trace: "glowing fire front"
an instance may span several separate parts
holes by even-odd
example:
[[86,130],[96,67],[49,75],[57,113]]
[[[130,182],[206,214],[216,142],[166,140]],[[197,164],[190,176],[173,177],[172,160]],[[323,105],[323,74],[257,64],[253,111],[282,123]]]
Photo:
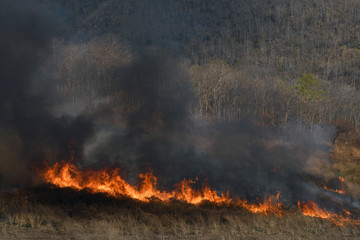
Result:
[[239,206],[244,208],[254,213],[261,213],[267,215],[271,213],[281,216],[283,212],[283,207],[279,200],[280,193],[275,196],[271,195],[261,203],[255,204],[239,199],[235,200],[231,199],[229,193],[222,193],[219,195],[206,184],[203,185],[202,189],[194,189],[192,186],[196,181],[185,179],[178,183],[173,191],[169,192],[165,191],[160,191],[157,186],[157,178],[150,172],[143,174],[139,174],[140,183],[137,187],[126,182],[119,174],[120,169],[103,169],[99,170],[85,169],[79,169],[74,163],[63,161],[61,163],[57,163],[52,167],[46,164],[46,166],[40,173],[43,179],[47,182],[61,188],[71,188],[79,190],[86,189],[91,192],[96,193],[104,193],[114,197],[126,196],[143,201],[150,201],[151,198],[157,198],[163,201],[169,201],[173,199],[183,201],[192,204],[198,204],[204,201],[208,201],[215,204],[222,205],[220,204]]
[[346,193],[344,189],[345,189],[345,181],[343,177],[339,176],[339,180],[341,184],[341,189],[331,189],[326,186],[324,186],[324,188],[326,191],[335,192],[339,194],[344,194]]
[[[158,190],[157,178],[150,172],[139,174],[140,183],[137,187],[126,182],[120,175],[120,169],[103,169],[99,170],[85,169],[79,169],[74,163],[64,161],[58,163],[51,167],[47,163],[44,169],[40,173],[41,177],[47,182],[61,188],[71,188],[79,190],[86,189],[93,193],[104,193],[110,196],[117,197],[127,196],[142,201],[150,201],[150,199],[155,198],[165,201],[176,200],[184,201],[191,204],[198,204],[204,201],[208,201],[218,205],[228,205],[237,206],[246,209],[251,212],[267,215],[272,214],[279,216],[283,216],[285,211],[283,205],[280,201],[280,192],[276,196],[271,195],[262,202],[254,203],[250,203],[246,200],[237,199],[233,200],[230,196],[229,192],[218,195],[216,191],[211,189],[207,184],[203,185],[202,189],[194,189],[192,185],[195,181],[183,179],[172,192]],[[314,201],[304,202],[298,201],[298,208],[303,215],[318,218],[327,219],[337,225],[341,226],[347,224],[357,225],[360,226],[360,220],[353,219],[350,212],[346,211],[342,214],[333,213],[320,208]]]
[[356,220],[351,218],[351,213],[348,211],[344,210],[342,214],[338,214],[326,211],[326,209],[321,209],[314,201],[304,202],[300,203],[300,201],[298,201],[298,207],[302,212],[303,215],[313,217],[324,219],[327,219],[331,221],[335,224],[341,226],[345,225],[346,224],[356,225],[360,226],[360,220],[358,219]]

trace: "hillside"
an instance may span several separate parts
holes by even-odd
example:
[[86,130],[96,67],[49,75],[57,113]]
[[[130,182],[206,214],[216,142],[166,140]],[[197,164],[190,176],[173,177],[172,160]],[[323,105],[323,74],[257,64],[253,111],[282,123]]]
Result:
[[[287,0],[273,1],[185,1],[61,1],[44,1],[53,9],[60,9],[70,27],[68,40],[53,45],[62,52],[72,48],[80,51],[77,56],[75,52],[71,59],[86,68],[87,75],[89,71],[98,72],[96,76],[92,76],[88,84],[99,85],[91,81],[106,81],[106,75],[111,74],[111,68],[124,62],[124,57],[140,54],[149,47],[156,47],[164,49],[174,56],[189,59],[190,67],[197,77],[193,76],[195,90],[200,101],[200,110],[210,116],[225,117],[233,116],[238,117],[250,109],[267,123],[274,125],[300,120],[311,124],[320,122],[333,123],[339,119],[348,120],[358,127],[360,123],[358,118],[359,100],[358,86],[360,78],[359,63],[360,21],[358,17],[360,10],[360,2],[351,0],[341,1],[332,0],[292,2]],[[69,69],[61,68],[62,80],[75,81],[84,87],[80,79],[91,77],[78,72],[75,80],[66,75]],[[313,83],[299,82],[302,77],[307,75],[313,77]],[[314,91],[319,91],[324,97],[313,99]],[[316,87],[309,92],[299,91],[294,89]],[[72,74],[79,70],[75,64],[70,66]],[[75,94],[95,95],[88,90]],[[89,53],[85,56],[81,53],[80,49]],[[210,87],[217,91],[207,92]],[[254,106],[250,106],[252,102],[256,102]],[[99,67],[98,61],[102,62]]]
[[356,0],[273,1],[263,0],[120,0],[5,0],[0,2],[0,77],[1,81],[0,98],[0,238],[9,239],[220,239],[354,239],[360,237],[360,2]]

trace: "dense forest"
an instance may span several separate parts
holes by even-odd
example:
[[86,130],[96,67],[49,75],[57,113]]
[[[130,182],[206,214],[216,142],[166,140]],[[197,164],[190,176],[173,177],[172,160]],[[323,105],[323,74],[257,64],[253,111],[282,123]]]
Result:
[[86,1],[40,0],[53,9],[61,9],[69,26],[69,39],[57,39],[53,41],[54,61],[58,65],[59,80],[59,89],[74,102],[84,101],[93,106],[107,100],[110,91],[115,91],[119,94],[117,104],[120,111],[131,108],[133,100],[121,93],[121,89],[108,89],[106,82],[111,80],[111,70],[131,61],[132,57],[151,47],[163,48],[175,57],[184,59],[184,74],[189,74],[195,92],[199,101],[194,110],[214,118],[237,118],[245,114],[255,114],[260,124],[273,126],[295,121],[312,125],[319,122],[333,123],[339,120],[346,120],[360,128],[359,100],[360,76],[360,2],[355,0],[331,0],[299,1],[279,0],[275,1],[255,0],[190,1],[186,0],[162,1],[102,1],[96,0]]

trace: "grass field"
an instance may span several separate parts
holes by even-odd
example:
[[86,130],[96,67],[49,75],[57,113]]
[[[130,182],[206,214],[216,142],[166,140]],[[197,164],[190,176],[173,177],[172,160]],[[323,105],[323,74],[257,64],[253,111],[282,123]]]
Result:
[[[305,216],[300,211],[297,206],[284,205],[284,212],[283,216],[274,215],[254,214],[240,206],[220,206],[213,203],[203,202],[198,205],[194,205],[179,201],[163,202],[157,199],[152,199],[148,203],[124,197],[120,199],[108,197],[103,194],[93,194],[86,190],[78,191],[67,188],[61,189],[45,185],[31,189],[23,190],[16,190],[0,193],[0,239],[146,239],[360,239],[360,229],[359,224],[355,225],[347,224],[340,226],[329,220]],[[360,138],[358,133],[350,129],[340,130],[339,134],[333,145],[329,161],[320,166],[314,168],[308,180],[316,184],[320,187],[327,182],[342,176],[343,182],[336,187],[354,199],[360,199],[360,150],[359,146]]]
[[260,214],[253,214],[239,207],[219,206],[208,203],[203,203],[197,206],[177,201],[165,203],[155,199],[147,203],[141,202],[131,199],[119,199],[109,198],[100,194],[90,194],[85,191],[79,192],[69,189],[54,189],[46,187],[42,187],[30,191],[1,194],[0,239],[355,239],[360,238],[360,228],[354,225],[337,226],[327,220],[303,216],[295,207],[288,208],[286,214],[281,217],[274,215],[267,216]]

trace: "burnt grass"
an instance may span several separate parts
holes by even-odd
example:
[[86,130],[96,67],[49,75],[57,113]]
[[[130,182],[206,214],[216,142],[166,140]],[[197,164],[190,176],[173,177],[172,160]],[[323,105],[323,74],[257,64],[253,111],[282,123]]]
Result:
[[6,193],[0,193],[0,239],[257,239],[262,238],[275,239],[352,239],[360,237],[360,231],[359,227],[349,225],[340,227],[326,220],[302,216],[297,210],[295,206],[286,206],[284,216],[254,214],[240,207],[225,205],[221,206],[208,202],[204,202],[198,205],[194,205],[179,201],[163,202],[154,198],[148,202],[144,202],[125,197],[119,198],[109,197],[103,194],[93,194],[86,190],[78,191],[69,188],[61,189],[51,186],[44,185],[34,188],[20,191],[16,190]]
[[109,196],[103,193],[92,193],[86,189],[84,190],[78,191],[71,188],[59,188],[52,186],[41,186],[29,191],[29,197],[33,199],[34,202],[52,207],[59,207],[64,210],[66,214],[70,216],[83,218],[93,216],[99,213],[99,212],[109,214],[113,213],[114,209],[138,210],[154,214],[176,214],[181,211],[186,214],[190,214],[196,212],[204,216],[207,210],[218,210],[223,209],[236,210],[234,206],[219,205],[206,201],[203,202],[199,205],[190,204],[183,201],[173,200],[170,202],[164,202],[157,198],[149,198],[149,202],[140,201],[126,196],[122,196],[119,198]]

